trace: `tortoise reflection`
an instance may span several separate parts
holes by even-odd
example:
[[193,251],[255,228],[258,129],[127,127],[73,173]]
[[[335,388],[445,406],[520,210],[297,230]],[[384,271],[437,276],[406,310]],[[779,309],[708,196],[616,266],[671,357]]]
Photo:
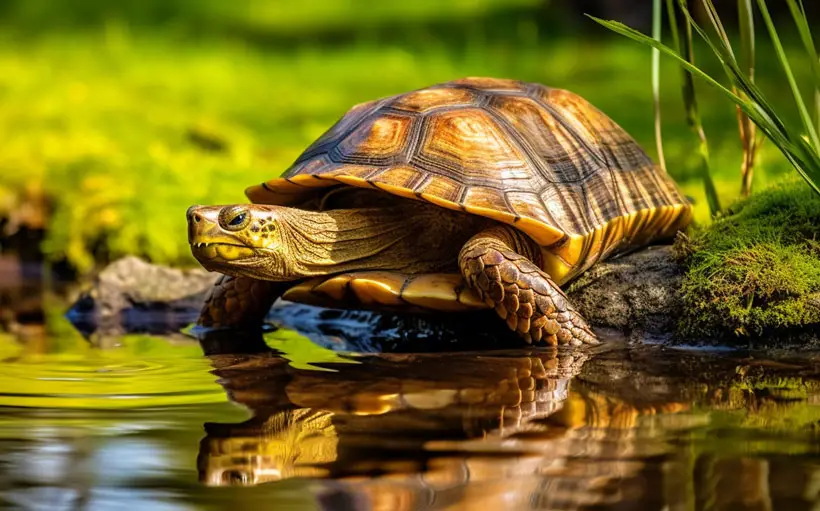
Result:
[[239,425],[207,424],[201,451],[200,470],[203,479],[210,484],[247,481],[253,483],[297,476],[346,475],[409,469],[421,470],[429,459],[440,456],[427,447],[437,442],[460,441],[492,435],[507,435],[527,428],[528,421],[554,413],[566,399],[569,381],[578,371],[586,357],[582,353],[559,356],[555,350],[520,354],[502,353],[480,356],[470,354],[436,355],[386,355],[359,357],[356,364],[323,365],[328,371],[295,369],[277,355],[227,356],[212,357],[215,369],[231,399],[250,408],[255,417]]
[[[324,364],[325,371],[297,370],[277,355],[212,356],[215,371],[231,399],[250,408],[254,417],[242,424],[206,424],[207,435],[201,442],[199,466],[201,480],[211,485],[251,485],[291,478],[332,479],[317,495],[318,505],[332,508],[342,496],[348,508],[391,509],[552,509],[611,508],[739,509],[808,508],[817,501],[820,459],[814,432],[820,416],[814,405],[820,395],[820,371],[811,359],[799,362],[644,349],[600,351],[594,357],[551,351],[359,356],[353,364]],[[725,442],[726,432],[743,430],[743,442]],[[792,455],[800,453],[804,462],[797,463]]]
[[[360,363],[328,366],[333,372],[295,369],[277,355],[212,356],[215,371],[231,399],[253,410],[253,418],[241,424],[206,424],[198,461],[201,480],[210,485],[250,485],[296,477],[333,478],[355,486],[373,508],[398,509],[477,503],[488,506],[528,507],[527,502],[540,502],[548,507],[615,502],[625,497],[608,482],[632,479],[646,491],[643,464],[623,458],[659,454],[659,446],[641,441],[641,417],[685,409],[681,403],[633,406],[582,387],[570,389],[570,380],[579,373],[588,355],[549,350],[484,354],[381,355],[355,358]],[[580,470],[571,460],[594,442],[601,452],[586,454],[613,460],[601,462],[596,470]]]

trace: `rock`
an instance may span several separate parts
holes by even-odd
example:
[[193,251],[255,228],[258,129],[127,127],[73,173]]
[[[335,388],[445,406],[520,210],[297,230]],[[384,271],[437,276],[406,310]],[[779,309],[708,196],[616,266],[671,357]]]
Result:
[[201,269],[190,269],[184,270],[155,265],[133,256],[129,256],[113,262],[98,274],[90,290],[82,294],[66,315],[82,332],[89,334],[93,332],[107,336],[114,336],[127,332],[166,332],[178,330],[195,320],[206,292],[218,276]]
[[[217,278],[217,274],[198,269],[182,270],[153,265],[134,257],[126,257],[111,264],[98,275],[91,289],[78,300],[67,315],[83,332],[109,336],[133,331],[164,333],[177,331],[195,320],[207,290]],[[681,277],[678,267],[672,258],[670,247],[652,247],[647,249],[596,265],[571,285],[568,294],[594,327],[608,328],[635,338],[647,334],[651,336],[669,335],[674,329],[681,305],[678,289]],[[381,345],[395,351],[419,343],[427,348],[437,344],[455,349],[456,344],[440,342],[442,338],[469,337],[472,348],[483,338],[486,343],[500,342],[499,335],[510,334],[502,322],[484,312],[471,313],[467,321],[464,315],[438,316],[383,314],[358,311],[336,311],[279,301],[269,317],[275,323],[295,329],[326,344],[336,343],[337,347],[370,351]],[[417,335],[408,335],[408,330],[421,330]]]
[[568,294],[579,310],[593,326],[615,329],[633,338],[668,336],[675,331],[682,307],[682,297],[680,293],[682,271],[673,258],[671,246],[652,246],[637,252],[606,261],[591,268],[569,286]]

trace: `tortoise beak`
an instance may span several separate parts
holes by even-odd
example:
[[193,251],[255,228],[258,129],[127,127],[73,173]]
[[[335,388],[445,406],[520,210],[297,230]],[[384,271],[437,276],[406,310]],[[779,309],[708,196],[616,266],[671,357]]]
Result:
[[187,210],[188,236],[189,244],[196,243],[213,243],[242,244],[235,238],[234,233],[226,232],[219,226],[219,213],[224,206],[204,206],[196,205],[191,207]]
[[198,205],[193,205],[188,208],[186,212],[187,221],[188,227],[188,243],[190,244],[193,240],[195,229],[195,224],[200,223],[203,219],[202,215],[197,211],[204,206]]

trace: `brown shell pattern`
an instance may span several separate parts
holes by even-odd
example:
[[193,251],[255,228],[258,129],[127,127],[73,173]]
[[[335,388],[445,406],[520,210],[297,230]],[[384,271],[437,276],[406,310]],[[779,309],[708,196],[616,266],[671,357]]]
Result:
[[[246,190],[253,202],[287,205],[297,204],[323,188],[340,184],[378,188],[400,196],[429,201],[448,208],[478,214],[517,226],[545,246],[584,236],[588,243],[611,243],[591,236],[622,236],[627,229],[633,234],[644,225],[653,225],[660,229],[688,221],[689,207],[672,181],[658,169],[639,145],[617,124],[578,95],[538,84],[488,78],[466,78],[355,106],[299,157],[283,176]],[[643,212],[656,213],[664,218],[651,223]]]

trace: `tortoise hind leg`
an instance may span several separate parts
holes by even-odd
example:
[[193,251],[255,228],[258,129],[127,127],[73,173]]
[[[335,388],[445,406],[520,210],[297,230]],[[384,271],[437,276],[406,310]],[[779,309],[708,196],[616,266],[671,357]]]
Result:
[[198,325],[211,328],[228,328],[251,329],[259,327],[275,301],[292,283],[273,282],[245,277],[237,277],[222,275],[215,283],[207,295],[197,323]]
[[506,320],[508,326],[529,342],[544,342],[548,344],[595,344],[599,342],[579,313],[571,306],[566,296],[547,274],[535,264],[540,261],[540,249],[533,241],[515,229],[505,226],[497,226],[482,231],[467,242],[459,254],[459,266],[466,281],[486,302],[494,307],[501,318]]

